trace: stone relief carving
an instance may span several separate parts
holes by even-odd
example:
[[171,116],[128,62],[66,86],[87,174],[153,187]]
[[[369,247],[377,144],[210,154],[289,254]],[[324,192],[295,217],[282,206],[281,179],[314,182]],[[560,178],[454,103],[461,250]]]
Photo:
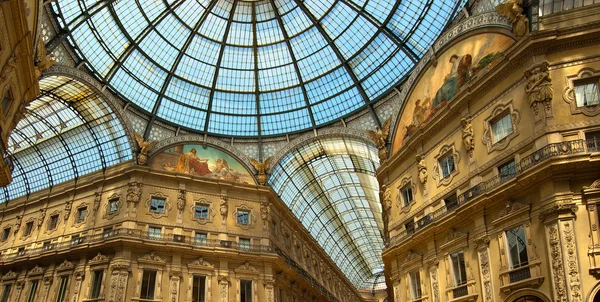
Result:
[[40,228],[41,228],[45,219],[46,213],[46,209],[40,209],[39,212],[37,223],[38,230]]
[[384,230],[384,239],[385,243],[389,242],[389,233],[388,229],[391,213],[392,201],[391,192],[388,185],[382,184],[380,191],[380,198],[382,206],[382,214]]
[[490,267],[488,250],[487,246],[478,251],[480,266],[480,270],[483,286],[483,298],[484,302],[489,302],[493,301],[493,293],[492,284],[491,271]]
[[181,188],[178,192],[177,204],[177,208],[180,213],[183,212],[184,209],[186,204],[186,190],[182,189]]
[[[437,263],[432,263],[432,264],[429,269],[430,279],[432,290],[432,302],[439,302],[440,300],[439,288],[438,273],[438,267]],[[437,258],[436,261],[434,262],[437,262]]]
[[219,290],[220,302],[228,302],[228,293],[230,282],[230,278],[227,276],[220,275],[219,277],[218,275]]
[[553,283],[555,291],[555,297],[556,301],[561,302],[566,302],[567,298],[565,280],[564,273],[563,260],[559,235],[558,224],[553,224],[548,227],[548,242],[550,246],[550,250],[549,250],[552,261],[551,262],[552,274],[554,281]]
[[226,223],[227,218],[228,214],[228,197],[224,195],[223,194],[220,198],[220,214],[222,218],[222,224],[225,225]]
[[[158,219],[162,217],[168,217],[168,214],[172,207],[170,200],[170,198],[166,195],[165,195],[160,192],[150,193],[148,200],[147,198],[145,202],[146,210],[146,214],[151,216],[156,219]],[[156,211],[152,211],[151,208],[152,199],[154,199],[155,198],[159,198],[163,200],[164,200],[163,212]]]
[[261,214],[261,219],[263,222],[263,230],[266,230],[267,228],[268,223],[271,209],[270,210],[270,206],[269,202],[263,202],[262,201],[260,210]]
[[136,182],[129,182],[126,196],[126,200],[128,204],[132,204],[136,207],[141,198],[141,184]]
[[93,209],[94,213],[98,213],[97,212],[100,206],[101,200],[101,193],[99,192],[95,192],[94,194]]
[[526,70],[524,74],[527,81],[525,88],[525,91],[528,97],[529,104],[533,111],[535,120],[538,121],[542,119],[538,105],[541,105],[547,117],[552,115],[551,106],[554,92],[548,66],[549,68],[549,63],[545,61],[539,65],[535,66],[530,69]]
[[467,118],[463,118],[461,121],[462,129],[462,138],[465,149],[470,157],[474,156],[473,155],[474,149],[474,135],[473,128],[471,123],[471,119],[472,118],[468,117]]
[[423,185],[423,189],[425,190],[428,177],[427,167],[426,166],[425,161],[422,155],[421,154],[417,154],[415,158],[417,163],[419,182]]
[[[203,198],[201,198],[192,204],[189,208],[192,219],[193,220],[203,225],[213,221],[213,219],[215,215],[215,211],[213,208],[213,203]],[[205,206],[208,208],[207,218],[200,218],[196,216],[196,205]]]
[[568,268],[568,272],[567,272],[570,296],[569,301],[576,302],[582,301],[581,283],[580,279],[578,259],[577,260],[575,241],[574,230],[572,226],[572,222],[566,221],[568,222],[562,222],[563,229],[564,245],[567,254],[566,259]]
[[65,225],[68,220],[70,216],[72,208],[72,202],[73,201],[69,200],[65,202],[64,213],[64,217]]
[[[454,146],[454,143],[442,146],[437,155],[434,156],[435,161],[434,162],[433,174],[432,176],[436,181],[437,186],[446,185],[450,184],[453,178],[459,173],[459,169],[460,155]],[[454,170],[444,177],[442,173],[440,163],[440,159],[441,159],[448,155],[453,157],[454,165]]]

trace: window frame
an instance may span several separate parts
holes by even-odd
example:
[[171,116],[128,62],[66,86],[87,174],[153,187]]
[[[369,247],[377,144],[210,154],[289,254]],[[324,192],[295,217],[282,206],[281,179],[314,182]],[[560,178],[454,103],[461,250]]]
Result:
[[[166,209],[166,198],[152,196],[150,202],[150,207],[149,205],[148,211],[155,214],[164,214]],[[160,204],[154,205],[155,200],[157,202],[162,202],[161,206]],[[161,210],[159,212],[159,209],[163,209]],[[155,208],[153,211],[153,207]]]
[[[450,177],[453,172],[456,171],[456,165],[454,155],[451,153],[447,153],[441,157],[438,161],[440,168],[441,172],[440,176],[444,179]],[[449,164],[445,164],[443,163],[448,163],[451,161],[452,165],[451,164],[451,168]],[[447,168],[449,171],[444,172]]]
[[[140,299],[147,300],[154,300],[156,295],[157,282],[158,278],[158,270],[154,269],[149,269],[145,268],[143,269],[142,270],[142,276],[140,286],[140,296],[139,294]],[[144,281],[146,278],[146,273],[150,274],[148,276],[153,273],[153,280],[147,280],[147,282]],[[144,285],[147,283],[146,288],[146,292],[144,296]]]
[[[196,202],[194,205],[194,218],[200,220],[209,220],[210,218],[210,204],[200,202]],[[205,213],[206,217],[199,217],[198,214],[198,207],[205,207]],[[202,213],[204,212],[199,212]]]
[[[208,277],[205,275],[192,274],[192,302],[206,302],[207,298],[207,290],[208,286],[207,285]],[[202,278],[204,279],[203,286],[202,285],[203,289],[202,294],[200,294],[200,289],[198,289],[198,293],[194,295],[194,290],[196,287],[196,285],[198,285],[203,282],[196,282],[196,278]],[[198,296],[200,295],[202,299],[200,301],[199,297],[195,297]]]
[[96,269],[92,269],[92,278],[90,286],[90,293],[89,295],[90,299],[98,299],[102,297],[102,293],[103,289],[102,287],[105,276],[104,272],[104,268],[98,268]]
[[58,226],[60,215],[58,214],[53,214],[49,217],[48,226],[48,230],[50,231],[55,230]]
[[33,220],[30,219],[30,220],[25,223],[25,228],[23,232],[23,237],[27,237],[31,235],[33,232]]
[[[162,232],[163,228],[159,226],[148,226],[148,239],[151,240],[161,240],[162,236]],[[158,230],[158,234],[157,235],[156,230]]]
[[[240,302],[252,302],[254,293],[253,292],[254,280],[250,279],[240,279],[239,282]],[[247,291],[248,287],[250,289],[250,293],[248,295]]]
[[[465,261],[464,249],[454,253],[449,253],[449,260],[451,264],[450,267],[452,272],[453,282],[454,287],[459,287],[467,284],[466,259]],[[462,256],[462,263],[458,263],[459,272],[456,271],[454,259],[455,254],[457,256],[457,260],[460,261],[460,256]],[[464,279],[462,278],[464,273]],[[462,264],[462,269],[461,267]]]
[[[482,141],[486,146],[488,154],[494,151],[501,151],[508,147],[513,138],[519,135],[519,131],[518,126],[521,118],[521,114],[519,110],[515,109],[512,100],[504,104],[500,104],[495,107],[484,121],[484,131],[482,137]],[[510,134],[498,140],[496,140],[493,133],[494,131],[492,125],[508,115],[510,118],[512,130]]]
[[[507,257],[507,261],[509,266],[509,269],[513,270],[525,267],[529,265],[529,254],[527,240],[528,242],[527,236],[526,227],[522,225],[517,226],[506,230],[504,230],[504,245],[507,251],[506,253]],[[511,254],[511,248],[510,250],[509,240],[508,236],[509,232],[516,229],[521,229],[523,233],[523,249],[525,253],[525,259],[524,263],[522,261],[520,253],[518,257],[519,257],[517,265],[515,265],[513,257]],[[518,240],[517,242],[517,249],[518,247]]]
[[[590,77],[588,78],[580,79],[573,81],[573,88],[575,100],[575,105],[577,108],[594,107],[600,105],[600,77],[596,76],[597,77]],[[579,87],[586,86],[589,85],[595,85],[597,97],[599,97],[596,99],[597,103],[593,104],[586,104],[580,105],[578,100],[577,97],[577,88]]]
[[[498,176],[499,176],[501,183],[503,183],[513,178],[517,173],[517,162],[514,158],[509,161],[505,162],[497,167]],[[512,174],[503,174],[503,168],[511,166],[512,163],[513,169]]]
[[[513,134],[515,130],[512,122],[512,118],[510,112],[506,110],[492,120],[490,122],[490,126],[492,138],[492,143],[495,144],[501,143],[501,142],[512,134]],[[496,124],[505,119],[508,119],[510,126],[510,132],[509,132],[505,135],[499,138],[497,137],[494,129]]]
[[[421,280],[420,271],[418,268],[417,270],[409,271],[408,274],[409,287],[409,291],[411,298],[411,300],[417,300],[422,298],[422,293]],[[416,278],[417,280],[414,279]]]

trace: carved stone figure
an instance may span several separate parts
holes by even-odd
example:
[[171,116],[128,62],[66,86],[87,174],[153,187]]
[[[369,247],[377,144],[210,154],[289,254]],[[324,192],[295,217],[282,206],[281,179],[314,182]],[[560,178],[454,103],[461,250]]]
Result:
[[128,188],[126,198],[127,203],[132,203],[136,206],[139,202],[141,197],[141,184],[140,184],[136,182],[132,182],[128,184]]
[[392,205],[392,201],[391,192],[388,186],[384,184],[381,187],[380,193],[380,197],[382,205],[382,216],[384,228],[384,238],[386,243],[388,242],[389,238],[388,226],[389,224],[390,213]]
[[269,202],[262,202],[261,205],[260,211],[261,217],[262,222],[263,220],[263,230],[266,230],[270,214],[270,206]]
[[418,176],[419,180],[423,186],[424,187],[425,187],[428,177],[427,167],[426,167],[424,158],[419,154],[417,154],[416,157],[418,172]]
[[249,158],[249,160],[253,166],[254,166],[257,171],[257,175],[258,181],[260,185],[265,185],[267,181],[267,177],[266,172],[268,169],[273,157],[268,157],[264,162],[260,162],[251,158]]
[[16,218],[17,219],[15,224],[14,231],[15,235],[18,232],[21,226],[22,222],[22,217],[21,215],[17,215]]
[[387,138],[389,134],[391,123],[391,117],[384,122],[381,128],[376,126],[376,131],[367,130],[367,135],[374,141],[378,148],[379,152],[379,158],[382,163],[388,156],[388,152],[386,146]]
[[144,140],[144,138],[138,134],[136,132],[135,134],[135,138],[138,145],[140,149],[139,153],[137,157],[137,161],[139,165],[145,165],[147,161],[148,157],[148,154],[153,148],[156,145],[157,141],[150,142],[150,140],[148,139]]
[[221,196],[220,205],[220,214],[222,217],[222,221],[224,225],[228,215],[228,197],[226,196]]
[[65,203],[64,214],[64,219],[65,223],[67,222],[70,216],[71,211],[72,207],[72,202],[73,201],[69,200]]
[[180,212],[181,212],[184,210],[186,203],[186,192],[184,189],[180,189],[178,193],[177,203],[177,207]]
[[529,27],[528,20],[522,13],[523,11],[522,5],[524,0],[507,0],[501,4],[496,7],[497,13],[503,16],[508,18],[512,23],[512,30],[516,37],[520,38],[524,36],[527,32]]
[[96,192],[94,196],[93,211],[96,212],[97,212],[100,206],[101,198],[101,193],[97,192]]
[[473,154],[474,148],[474,135],[472,126],[470,118],[464,118],[461,120],[462,128],[462,137],[465,148],[470,156],[474,155]]
[[48,54],[43,40],[41,37],[38,39],[38,43],[36,51],[35,65],[35,69],[36,75],[38,79],[42,76],[42,73],[57,63],[54,59],[54,54]]
[[16,68],[16,64],[17,60],[13,53],[8,59],[0,72],[0,85],[2,85],[10,76]]
[[40,212],[37,223],[38,228],[41,228],[45,219],[46,213],[46,209],[40,209]]
[[546,107],[550,106],[553,96],[553,89],[550,74],[548,68],[550,64],[546,61],[541,64],[525,71],[525,77],[527,81],[525,88],[526,93],[527,93],[530,106],[534,108],[534,114],[538,114],[536,106],[537,103],[541,103],[546,105]]

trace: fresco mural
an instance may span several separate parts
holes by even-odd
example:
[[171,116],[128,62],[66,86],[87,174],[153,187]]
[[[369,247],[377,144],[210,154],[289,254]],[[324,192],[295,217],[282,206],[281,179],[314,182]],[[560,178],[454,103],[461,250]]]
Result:
[[396,129],[393,145],[393,152],[397,151],[402,145],[403,141],[411,135],[415,130],[424,125],[447,103],[451,101],[455,95],[464,85],[484,71],[494,66],[503,56],[503,51],[514,42],[509,36],[493,33],[486,33],[472,36],[454,45],[437,57],[437,67],[431,66],[422,74],[420,79],[415,85],[410,95],[407,99]]
[[167,149],[153,157],[149,166],[155,169],[188,174],[196,176],[219,179],[240,183],[254,184],[255,182],[251,175],[244,166],[231,156],[220,150],[208,146],[204,149],[201,145],[191,144],[180,144]]

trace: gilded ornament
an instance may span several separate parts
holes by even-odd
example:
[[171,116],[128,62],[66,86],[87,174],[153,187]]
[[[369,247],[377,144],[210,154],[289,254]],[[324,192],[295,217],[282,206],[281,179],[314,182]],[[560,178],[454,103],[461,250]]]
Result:
[[149,138],[145,140],[143,137],[136,133],[135,132],[135,137],[137,144],[138,145],[140,149],[139,153],[137,157],[137,161],[139,165],[145,165],[148,159],[148,153],[153,149],[157,142],[157,141],[150,142]]
[[253,166],[254,166],[257,171],[257,178],[260,185],[265,185],[268,179],[266,172],[268,169],[273,158],[272,156],[267,158],[264,162],[260,162],[254,159],[250,158],[249,159],[249,160]]
[[384,123],[381,128],[377,126],[375,131],[369,130],[368,129],[367,134],[375,143],[377,145],[380,162],[382,162],[387,159],[388,155],[388,151],[386,147],[386,142],[390,131],[391,121],[391,116]]
[[54,54],[48,54],[46,49],[44,43],[43,39],[39,38],[37,47],[36,52],[36,57],[34,62],[36,75],[38,79],[42,77],[42,73],[57,63],[54,59]]
[[522,6],[523,4],[523,0],[507,0],[501,4],[496,7],[496,12],[502,16],[507,17],[512,23],[512,30],[516,37],[520,38],[524,36],[528,31],[529,23],[528,19],[522,14],[523,10]]

